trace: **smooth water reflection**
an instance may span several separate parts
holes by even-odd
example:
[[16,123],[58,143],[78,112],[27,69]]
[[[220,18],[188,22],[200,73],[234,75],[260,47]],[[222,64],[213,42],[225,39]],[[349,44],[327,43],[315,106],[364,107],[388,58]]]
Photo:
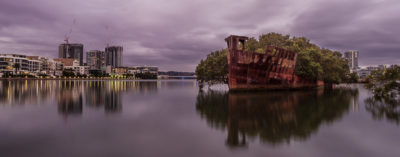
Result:
[[0,81],[0,101],[2,105],[23,105],[40,104],[47,101],[53,101],[54,98],[57,99],[58,108],[58,112],[62,115],[66,116],[71,115],[78,115],[82,114],[83,106],[86,106],[90,108],[104,108],[104,112],[120,112],[122,109],[122,93],[130,92],[146,94],[151,94],[157,91],[158,82],[154,81],[142,81],[144,82],[126,81],[30,81],[27,80],[23,81]]
[[331,90],[311,90],[307,91],[235,93],[219,90],[199,91],[195,80],[159,81],[30,81],[0,81],[0,156],[176,156],[399,156],[400,152],[397,147],[400,142],[399,115],[399,102],[391,100],[373,98],[369,92],[359,85]]
[[358,91],[353,89],[337,89],[328,91],[320,90],[304,91],[282,92],[237,93],[219,92],[200,93],[197,98],[196,108],[202,116],[206,118],[211,127],[227,129],[228,133],[226,142],[229,147],[244,146],[248,145],[246,139],[258,137],[261,141],[275,145],[283,143],[287,143],[292,140],[305,140],[318,130],[321,124],[327,123],[331,123],[340,118],[349,110],[350,106],[357,99]]

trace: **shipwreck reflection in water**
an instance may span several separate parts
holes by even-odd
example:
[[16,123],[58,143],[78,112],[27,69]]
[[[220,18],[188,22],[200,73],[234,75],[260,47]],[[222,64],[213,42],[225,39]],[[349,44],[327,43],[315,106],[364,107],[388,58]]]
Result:
[[200,92],[197,98],[196,109],[212,128],[228,130],[226,144],[230,147],[240,147],[247,146],[249,138],[253,139],[258,137],[262,142],[275,145],[289,142],[292,140],[304,140],[310,137],[311,134],[316,132],[321,125],[325,123],[330,123],[342,117],[349,110],[351,102],[358,96],[358,90],[350,89],[336,89],[332,90],[319,90],[305,91],[283,92],[266,92],[242,93],[214,92],[216,91]]

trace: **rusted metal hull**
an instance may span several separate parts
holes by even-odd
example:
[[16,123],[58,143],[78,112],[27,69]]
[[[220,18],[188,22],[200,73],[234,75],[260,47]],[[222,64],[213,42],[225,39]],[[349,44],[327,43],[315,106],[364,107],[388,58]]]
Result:
[[[244,51],[245,47],[245,41],[247,37],[231,36],[226,39],[228,43],[228,72],[229,70],[228,79],[229,90],[252,90],[275,89],[285,89],[308,88],[313,88],[324,85],[322,81],[313,81],[302,78],[294,74],[297,56],[297,53],[276,47],[268,46],[263,54],[254,52]],[[243,47],[240,51],[237,47],[240,41]]]

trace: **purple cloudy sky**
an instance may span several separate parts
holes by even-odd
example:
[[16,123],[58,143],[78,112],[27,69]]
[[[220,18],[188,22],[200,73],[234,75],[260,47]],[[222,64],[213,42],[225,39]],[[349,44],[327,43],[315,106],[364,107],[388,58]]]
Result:
[[106,43],[124,46],[124,65],[157,65],[162,70],[194,71],[196,64],[207,54],[213,50],[225,48],[224,38],[230,34],[253,36],[273,31],[281,33],[307,37],[320,46],[341,51],[355,49],[360,51],[360,65],[367,65],[400,63],[400,0],[394,0],[233,0],[99,0],[0,0],[0,53],[23,53],[31,55],[39,55],[51,57],[57,57],[57,46],[64,41],[64,36],[70,29],[75,18],[76,22],[72,27],[73,31],[69,41],[83,43],[86,51],[96,49],[104,49]]

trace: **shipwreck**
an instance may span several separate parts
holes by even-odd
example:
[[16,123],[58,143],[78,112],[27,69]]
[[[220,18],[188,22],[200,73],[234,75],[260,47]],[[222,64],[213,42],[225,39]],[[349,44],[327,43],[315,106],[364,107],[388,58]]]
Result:
[[228,85],[230,90],[241,90],[284,89],[314,88],[324,85],[324,82],[319,80],[311,80],[295,75],[295,69],[297,56],[297,52],[295,52],[273,46],[267,46],[264,53],[258,53],[245,50],[246,44],[248,37],[231,35],[225,39],[228,47]]

